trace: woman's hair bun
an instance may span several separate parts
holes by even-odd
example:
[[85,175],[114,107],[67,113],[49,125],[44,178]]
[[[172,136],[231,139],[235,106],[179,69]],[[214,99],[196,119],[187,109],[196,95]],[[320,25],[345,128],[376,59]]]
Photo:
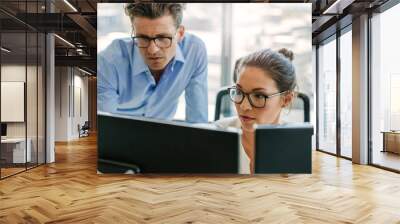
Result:
[[283,48],[278,51],[278,52],[283,55],[288,59],[291,61],[293,61],[294,57],[294,55],[292,51],[285,48]]

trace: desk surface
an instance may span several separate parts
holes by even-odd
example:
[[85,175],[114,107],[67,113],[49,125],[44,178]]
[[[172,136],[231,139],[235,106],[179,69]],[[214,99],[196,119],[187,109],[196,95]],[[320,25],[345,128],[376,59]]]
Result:
[[[25,140],[25,138],[7,138],[5,139],[1,139],[1,143],[17,143],[24,142]],[[28,140],[29,142],[29,137]]]
[[400,134],[400,131],[381,131],[381,133],[385,133],[396,134]]
[[350,223],[358,222],[373,223],[396,223],[400,218],[400,202],[395,198],[400,198],[400,175],[369,166],[354,165],[350,161],[313,150],[313,174],[284,176],[278,175],[234,175],[230,176],[222,175],[181,175],[177,176],[155,175],[132,176],[128,175],[96,175],[97,142],[94,136],[67,143],[56,143],[55,148],[57,162],[41,166],[24,173],[0,181],[1,196],[0,215],[4,223],[23,223],[27,220],[38,220],[38,222],[63,222],[80,223],[84,222],[115,223],[254,223]]

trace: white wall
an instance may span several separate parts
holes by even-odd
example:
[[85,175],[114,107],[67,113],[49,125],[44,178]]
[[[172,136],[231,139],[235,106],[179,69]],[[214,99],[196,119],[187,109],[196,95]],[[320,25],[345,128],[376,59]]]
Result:
[[[37,67],[29,65],[27,66],[19,64],[3,64],[1,67],[2,82],[24,82],[26,85],[26,107],[24,101],[21,110],[22,114],[26,112],[26,120],[21,122],[7,122],[7,137],[12,138],[24,138],[26,134],[31,144],[30,146],[32,154],[32,161],[35,162],[38,157],[40,163],[44,163],[45,144],[44,137],[45,132],[44,129],[45,122],[44,117],[44,102],[45,98],[44,93],[44,84],[43,80],[44,76],[41,65]],[[0,110],[13,113],[12,108],[3,106]],[[7,95],[2,95],[2,98],[7,97]]]
[[79,138],[78,137],[78,124],[83,125],[88,119],[88,78],[81,72],[75,68],[69,67],[56,67],[56,78],[55,109],[56,128],[55,139],[57,141],[67,141]]
[[[1,81],[12,81],[25,82],[26,69],[25,65],[2,65],[1,68]],[[8,122],[7,129],[7,133],[8,137],[24,137],[25,135],[25,123],[23,122]],[[1,108],[1,110],[7,110],[7,108]],[[28,67],[29,71],[30,67]]]
[[73,86],[74,86],[72,94],[71,98],[74,102],[71,101],[71,107],[73,104],[73,108],[71,108],[71,128],[70,135],[74,138],[78,138],[79,133],[78,132],[78,123],[81,127],[85,121],[88,121],[88,80],[87,76],[81,76],[84,74],[79,71],[75,69],[74,74]]
[[[79,71],[80,70],[75,70],[75,81],[74,83],[75,87],[76,87],[80,88],[81,92],[80,103],[82,112],[80,114],[76,107],[75,110],[75,117],[73,125],[73,131],[72,135],[77,138],[79,133],[77,128],[78,124],[83,125],[85,121],[88,121],[88,108],[89,104],[88,99],[88,77],[83,75],[85,74]],[[77,100],[76,96],[74,100]]]
[[[31,74],[36,74],[36,67],[30,66],[25,67],[25,65],[13,65],[1,65],[1,81],[7,82],[8,81],[13,82],[17,81],[18,82],[26,82],[25,78],[26,74],[26,68],[29,76]],[[25,137],[25,130],[26,122],[7,122],[7,137]],[[32,92],[28,91],[27,95],[28,98],[32,97],[36,98],[36,89]],[[28,113],[28,122],[32,122],[34,120],[31,113]],[[34,125],[29,123],[28,128],[32,128]],[[1,108],[1,110],[7,110],[7,108]],[[33,100],[27,99],[28,103]],[[36,103],[35,105],[30,105],[36,107]],[[28,132],[28,137],[30,137],[29,134]],[[34,128],[36,129],[36,125]],[[36,83],[33,84],[36,85]],[[36,123],[36,119],[35,122]]]
[[55,141],[68,141],[68,119],[69,115],[68,112],[69,104],[68,102],[69,98],[68,94],[69,78],[69,69],[66,67],[56,67],[55,70]]

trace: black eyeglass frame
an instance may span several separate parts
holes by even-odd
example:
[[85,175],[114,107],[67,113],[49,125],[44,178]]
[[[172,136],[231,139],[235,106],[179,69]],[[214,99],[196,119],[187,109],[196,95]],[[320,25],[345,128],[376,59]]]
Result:
[[[241,104],[246,96],[251,106],[255,108],[264,108],[266,104],[267,99],[284,94],[288,92],[288,90],[284,91],[269,95],[261,94],[264,98],[264,101],[263,106],[255,106],[252,101],[250,95],[251,94],[255,93],[254,92],[246,93],[238,88],[236,87],[229,87],[228,90],[229,96],[231,101],[235,103],[236,104]],[[243,93],[243,96],[241,100],[239,101],[238,102],[233,99],[231,94],[231,90],[235,90],[238,91],[238,90]]]
[[[172,36],[169,37],[165,36],[152,37],[140,36],[133,36],[133,29],[131,33],[131,37],[132,39],[134,44],[139,48],[148,48],[150,45],[151,41],[154,41],[155,45],[159,48],[167,48],[171,47],[172,43],[172,41],[175,37],[177,32]],[[164,38],[169,39],[170,42],[168,46],[159,46],[158,42],[157,41],[158,39],[162,39]],[[148,42],[147,46],[139,46],[137,41],[135,41],[139,38],[146,39]]]

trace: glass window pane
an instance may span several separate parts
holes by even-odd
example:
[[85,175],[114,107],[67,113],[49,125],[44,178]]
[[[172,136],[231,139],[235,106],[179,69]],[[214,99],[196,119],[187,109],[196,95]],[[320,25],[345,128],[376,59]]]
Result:
[[[45,151],[44,146],[45,136],[45,80],[44,75],[45,53],[45,35],[36,31],[26,26],[22,23],[12,18],[0,13],[0,17],[8,22],[1,25],[1,47],[6,50],[1,50],[1,68],[2,106],[0,107],[2,114],[12,114],[14,118],[2,116],[2,123],[5,124],[2,136],[0,165],[2,178],[9,175],[22,171],[28,168],[36,166],[38,162],[44,163],[44,159]],[[24,16],[24,13],[44,13],[45,0],[36,1],[1,1],[0,6],[4,6],[20,16]],[[11,110],[10,105],[16,107]],[[37,136],[40,131],[41,137]]]
[[[186,5],[186,9],[185,9],[182,23],[185,27],[186,32],[188,32],[197,36],[202,39],[206,46],[208,57],[208,120],[210,121],[214,120],[214,116],[216,97],[217,93],[221,86],[221,57],[222,35],[222,4],[213,3],[205,4],[197,4],[191,3]],[[185,105],[184,92],[180,98],[175,119],[185,119]],[[212,17],[208,16],[210,15],[215,15]]]
[[38,77],[37,79],[38,85],[38,139],[37,148],[38,146],[38,164],[42,164],[45,163],[45,152],[46,154],[45,147],[45,110],[46,112],[45,103],[45,80],[46,82],[45,75],[45,66],[46,54],[45,50],[46,38],[43,33],[39,33],[38,57],[39,58],[38,69]]
[[[314,96],[313,87],[312,69],[311,62],[312,61],[311,28],[310,16],[311,6],[306,4],[258,4],[256,8],[253,4],[242,3],[244,4],[233,4],[233,8],[232,63],[232,70],[237,59],[255,51],[265,48],[270,48],[274,50],[278,50],[285,47],[294,53],[294,58],[293,62],[295,66],[298,84],[298,91],[307,95],[310,100],[310,112],[312,115],[313,107],[313,100]],[[282,119],[287,122],[295,121],[300,122],[304,121],[303,105],[301,100],[297,98],[289,110],[282,112]]]
[[26,97],[27,97],[26,101],[27,107],[26,106],[27,120],[27,133],[28,153],[27,168],[33,167],[37,165],[37,126],[38,128],[37,121],[38,121],[37,116],[37,106],[38,102],[37,97],[37,90],[38,92],[37,84],[38,66],[37,68],[38,58],[38,52],[37,45],[38,37],[36,32],[28,32],[27,35],[28,60],[27,65],[27,73],[26,90],[27,92]]
[[129,19],[129,17],[125,15],[124,8],[122,3],[118,4],[114,3],[102,3],[97,5],[98,17],[97,28],[98,26],[97,33],[97,37],[98,41],[97,48],[97,52],[101,52],[103,50],[114,40],[118,38],[129,37],[131,30],[131,25]]
[[352,34],[351,30],[340,37],[340,75],[340,103],[341,101],[340,109],[341,131],[341,155],[351,158],[352,156]]
[[336,153],[336,41],[335,39],[325,44],[320,46],[318,50],[319,58],[319,69],[318,73],[319,91],[319,104],[318,108],[319,114],[319,119],[318,123],[319,129],[319,149],[332,153]]
[[26,157],[29,157],[30,152],[28,147],[28,155],[26,148],[26,121],[24,116],[25,104],[24,102],[26,86],[26,32],[2,32],[1,37],[1,46],[8,51],[1,50],[1,104],[1,118],[2,124],[6,124],[7,133],[2,137],[1,144],[1,170],[2,178],[25,170]]
[[398,27],[398,21],[400,21],[400,4],[399,4],[382,13],[374,15],[372,18],[372,65],[372,78],[371,82],[372,88],[372,131],[372,163],[393,169],[400,170],[400,109],[398,97],[400,94],[400,65],[398,59],[398,53],[400,49],[398,42],[400,34],[394,27]]

